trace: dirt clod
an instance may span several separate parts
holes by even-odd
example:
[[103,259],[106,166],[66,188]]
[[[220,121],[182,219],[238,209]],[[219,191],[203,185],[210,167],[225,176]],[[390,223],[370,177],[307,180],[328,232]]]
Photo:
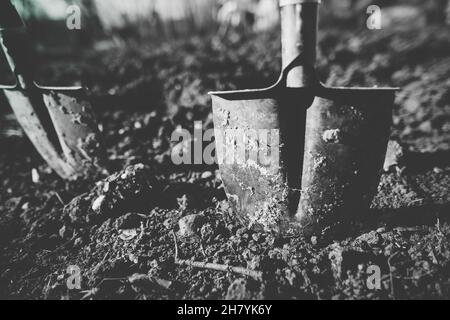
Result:
[[340,143],[342,138],[341,135],[341,131],[338,129],[334,129],[332,130],[328,130],[323,133],[323,140],[327,143]]
[[202,233],[204,234],[208,232],[207,229],[203,228],[205,221],[204,215],[200,214],[189,215],[184,217],[180,219],[178,223],[179,229],[177,233],[180,238],[185,239],[191,239],[200,237]]

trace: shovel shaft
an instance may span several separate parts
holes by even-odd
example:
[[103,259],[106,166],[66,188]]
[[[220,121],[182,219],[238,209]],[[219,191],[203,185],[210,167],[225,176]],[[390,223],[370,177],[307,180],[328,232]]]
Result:
[[[314,67],[317,54],[318,8],[320,1],[292,0],[280,0],[281,12],[282,44],[282,63],[284,69],[302,53],[305,58],[304,63]],[[300,65],[291,70],[287,77],[287,87],[298,87],[313,86],[316,84],[315,75],[311,74],[311,68],[305,68]]]
[[23,22],[15,7],[8,0],[0,1],[0,43],[11,70],[16,78],[17,84],[21,89],[25,89],[32,85],[32,80],[33,66],[29,54],[30,50],[29,41],[24,23]]

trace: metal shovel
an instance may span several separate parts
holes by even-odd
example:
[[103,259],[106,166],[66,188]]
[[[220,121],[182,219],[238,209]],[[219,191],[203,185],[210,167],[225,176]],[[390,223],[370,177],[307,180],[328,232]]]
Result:
[[34,64],[25,26],[19,14],[11,2],[2,0],[0,4],[0,43],[9,65],[16,79],[16,84],[12,86],[1,86],[17,118],[30,140],[44,159],[57,174],[63,178],[72,180],[89,174],[99,168],[103,153],[101,146],[99,131],[89,103],[83,89],[78,87],[61,88],[57,87],[42,87],[33,82],[33,76]]
[[[267,230],[286,232],[293,229],[308,234],[321,231],[347,219],[348,215],[367,207],[379,182],[380,172],[386,151],[392,116],[392,110],[396,89],[326,88],[318,80],[315,70],[317,39],[317,21],[319,0],[281,0],[282,54],[283,71],[279,81],[272,87],[265,89],[212,93],[216,145],[220,171],[228,198],[239,218],[242,222]],[[254,130],[264,133],[270,130],[274,139],[270,141],[271,161],[254,160],[254,153],[267,148],[266,139],[255,138]],[[238,130],[237,139],[230,139],[227,133]],[[229,155],[241,154],[229,162]]]

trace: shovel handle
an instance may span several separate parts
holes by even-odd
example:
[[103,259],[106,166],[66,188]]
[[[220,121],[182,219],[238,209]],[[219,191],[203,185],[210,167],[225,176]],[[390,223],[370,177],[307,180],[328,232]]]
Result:
[[[282,39],[282,58],[283,70],[301,55],[303,56],[302,62],[310,66],[314,66],[316,62],[317,50],[318,12],[318,8],[321,0],[280,0]],[[289,71],[286,85],[289,87],[302,87],[313,86],[317,84],[315,73],[311,75],[311,68],[305,68],[302,64],[297,67]]]
[[17,86],[24,89],[32,84],[32,74],[33,66],[30,57],[30,49],[29,40],[24,23],[18,12],[12,3],[8,0],[0,0],[0,45],[2,48],[11,70],[16,78]]

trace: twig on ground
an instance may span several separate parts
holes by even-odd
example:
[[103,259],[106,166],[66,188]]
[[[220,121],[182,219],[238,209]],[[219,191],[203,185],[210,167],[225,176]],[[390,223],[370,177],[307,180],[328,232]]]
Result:
[[66,205],[61,196],[60,196],[58,192],[54,191],[51,192],[52,196],[55,196],[62,205],[64,208]]
[[176,235],[174,231],[172,230],[171,232],[174,240],[175,252],[175,258],[174,256],[175,263],[178,259],[178,243]]
[[262,272],[252,270],[241,267],[235,267],[226,265],[222,265],[214,263],[199,262],[187,260],[177,260],[174,262],[178,265],[183,266],[183,265],[202,269],[207,269],[224,272],[232,272],[238,274],[244,275],[252,278],[258,281],[262,281]]
[[242,275],[250,277],[258,281],[262,281],[263,273],[259,271],[256,271],[245,268],[225,265],[213,263],[201,262],[179,259],[178,256],[178,247],[177,238],[175,233],[172,229],[172,235],[174,240],[175,248],[175,264],[181,266],[189,266],[194,268],[207,269],[224,272],[231,272]]

